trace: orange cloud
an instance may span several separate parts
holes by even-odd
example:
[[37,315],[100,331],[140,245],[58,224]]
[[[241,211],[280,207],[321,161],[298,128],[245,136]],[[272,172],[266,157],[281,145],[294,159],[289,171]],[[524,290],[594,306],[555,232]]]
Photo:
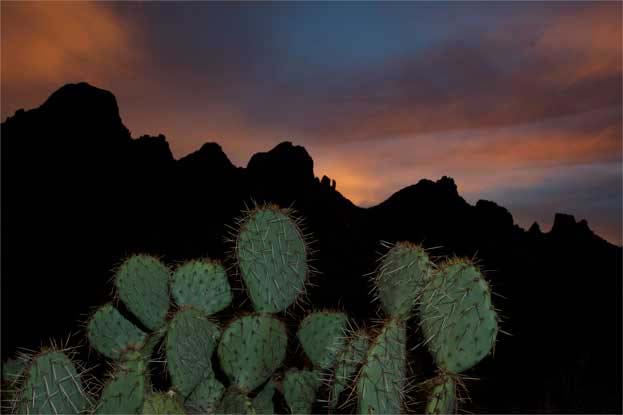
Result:
[[553,171],[568,165],[621,160],[621,116],[619,107],[604,110],[550,120],[545,122],[497,128],[450,131],[392,138],[377,142],[336,144],[322,149],[320,157],[316,157],[316,175],[324,174],[337,180],[337,189],[358,204],[372,205],[382,201],[394,192],[423,178],[437,179],[444,175],[453,176],[457,181],[461,194],[475,195],[498,188],[515,188],[538,184]]
[[[535,47],[544,59],[550,56],[566,56],[566,58],[550,62],[548,70],[543,72],[543,77],[552,82],[573,83],[588,79],[596,79],[609,76],[621,75],[621,52],[622,44],[621,5],[619,2],[617,11],[612,3],[606,7],[595,5],[586,8],[580,13],[566,15],[549,26],[539,39],[535,43]],[[619,18],[613,18],[613,14],[618,12]]]
[[134,35],[106,3],[84,2],[2,2],[1,36],[2,54],[1,66],[3,98],[20,96],[20,103],[3,101],[2,118],[19,108],[37,106],[54,90],[65,83],[85,80],[101,87],[106,87],[111,79],[122,76],[128,76],[141,58],[133,41]]

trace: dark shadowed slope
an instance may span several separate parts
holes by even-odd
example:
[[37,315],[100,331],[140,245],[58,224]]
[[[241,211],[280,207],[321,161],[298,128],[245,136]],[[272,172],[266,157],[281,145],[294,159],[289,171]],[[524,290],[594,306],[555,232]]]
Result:
[[[593,234],[586,223],[565,215],[557,215],[552,232],[544,233],[535,225],[527,232],[515,225],[510,212],[490,201],[479,201],[474,207],[461,198],[452,179],[424,180],[400,191],[376,207],[364,209],[355,206],[337,191],[329,178],[315,178],[312,159],[305,149],[285,142],[270,151],[254,155],[245,169],[233,166],[218,144],[209,143],[181,160],[174,160],[164,136],[132,139],[120,119],[114,95],[83,83],[60,88],[38,109],[18,112],[2,124],[2,357],[12,354],[18,346],[33,348],[50,337],[58,337],[76,329],[75,320],[84,319],[93,307],[110,300],[111,269],[129,253],[148,252],[161,255],[170,263],[201,255],[224,259],[231,246],[224,242],[228,227],[247,203],[267,201],[294,207],[306,218],[308,232],[314,234],[315,266],[321,273],[309,298],[314,307],[342,305],[360,320],[376,315],[376,305],[370,307],[368,273],[373,271],[381,248],[378,241],[408,240],[423,243],[435,255],[477,256],[499,295],[495,302],[506,318],[503,328],[513,335],[500,337],[494,357],[486,359],[472,374],[483,379],[470,385],[473,401],[465,408],[476,412],[621,412],[621,250]],[[412,357],[417,366],[419,354],[417,350]]]

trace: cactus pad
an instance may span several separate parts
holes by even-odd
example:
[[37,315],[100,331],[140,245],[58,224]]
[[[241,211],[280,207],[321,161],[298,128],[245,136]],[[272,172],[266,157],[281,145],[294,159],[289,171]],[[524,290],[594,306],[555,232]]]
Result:
[[337,354],[343,347],[345,340],[345,335],[348,322],[348,317],[342,312],[323,312],[310,313],[301,323],[298,333],[298,337],[305,352],[315,366],[324,369],[332,367],[335,362]]
[[211,357],[215,349],[220,333],[218,326],[207,319],[205,315],[197,310],[190,308],[178,311],[169,324],[166,340],[166,347],[167,365],[174,387],[182,396],[187,397],[197,386],[202,380],[212,373]]
[[320,371],[313,371],[305,370],[291,369],[286,372],[283,381],[283,394],[292,414],[312,414],[312,406],[316,398],[316,394],[322,383],[322,375]]
[[276,386],[272,380],[269,380],[266,384],[253,400],[253,406],[257,414],[264,414],[271,415],[275,413],[273,401],[273,398]]
[[306,280],[308,272],[307,257],[307,249],[302,233],[295,222],[289,215],[288,211],[272,206],[268,206],[252,210],[242,222],[236,244],[236,254],[242,277],[247,288],[249,296],[256,311],[261,312],[280,312],[289,307],[304,290]]
[[208,314],[214,314],[226,308],[232,302],[232,292],[224,269],[222,265],[213,261],[191,261],[177,268],[173,275],[171,286],[171,292],[175,301],[179,306],[183,306],[187,305],[192,306]]
[[247,315],[235,320],[225,329],[218,347],[218,355],[221,367],[233,384],[244,391],[250,391],[261,385],[282,363],[284,359],[288,340],[285,328],[282,322],[268,315]]
[[369,337],[366,332],[361,331],[353,333],[346,346],[338,355],[334,373],[330,382],[330,398],[329,402],[331,408],[336,408],[340,394],[351,384],[359,366],[363,361],[367,353],[369,345]]
[[135,255],[126,260],[117,271],[115,281],[119,297],[131,312],[150,330],[156,330],[164,325],[169,305],[169,270],[156,258],[145,255]]
[[230,387],[225,393],[217,409],[216,413],[221,414],[246,414],[251,415],[255,413],[251,400],[245,394],[234,387]]
[[468,261],[456,260],[445,264],[434,277],[424,292],[420,305],[421,324],[428,347],[433,355],[438,366],[450,372],[457,373],[469,369],[485,357],[493,347],[498,332],[497,316],[491,301],[491,290],[479,270]]
[[209,376],[202,380],[187,399],[185,403],[187,407],[190,411],[204,414],[205,413],[214,413],[215,408],[217,407],[226,388],[211,374]]
[[449,375],[441,375],[432,381],[435,383],[433,388],[426,407],[426,414],[432,415],[441,414],[453,414],[456,410],[456,390],[455,381],[453,377]]
[[48,351],[40,354],[33,359],[26,371],[26,378],[20,396],[17,408],[19,413],[73,414],[79,414],[86,410],[90,403],[82,387],[80,376],[71,360],[64,353],[56,351]]
[[130,322],[115,308],[111,304],[107,304],[98,309],[91,318],[87,327],[87,335],[91,346],[101,353],[110,358],[117,360],[121,359],[122,355],[128,351],[140,349],[143,345],[146,339],[146,334]]
[[386,314],[393,317],[408,317],[414,307],[416,300],[421,293],[422,289],[430,278],[433,265],[424,249],[420,247],[407,242],[400,242],[392,247],[384,257],[379,268],[375,282],[378,297]]
[[134,352],[126,356],[128,359],[120,364],[116,369],[111,379],[104,387],[96,411],[99,414],[134,414],[140,412],[143,406],[148,384],[147,376],[146,363],[139,352]]
[[359,405],[359,414],[397,414],[402,413],[402,403],[406,379],[406,330],[404,321],[400,319],[393,319],[386,322],[380,333],[374,340],[366,356],[366,361],[360,370],[356,386]]
[[149,415],[168,415],[185,414],[186,412],[181,401],[179,399],[175,394],[170,392],[168,393],[153,393],[148,395],[145,399],[142,411],[142,414]]

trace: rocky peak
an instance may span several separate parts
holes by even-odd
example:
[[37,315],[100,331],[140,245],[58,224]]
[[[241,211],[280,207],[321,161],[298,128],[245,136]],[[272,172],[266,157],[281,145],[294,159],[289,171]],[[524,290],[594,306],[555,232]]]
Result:
[[531,235],[532,234],[540,235],[542,232],[539,224],[535,221],[530,227],[528,231]]
[[314,181],[313,166],[313,161],[304,147],[294,145],[290,142],[282,142],[268,152],[256,153],[250,160],[247,166],[247,171],[252,177],[273,180],[279,180],[290,183],[311,183]]
[[92,136],[105,136],[110,139],[121,137],[129,140],[130,136],[126,127],[122,124],[116,99],[111,92],[97,88],[85,82],[74,84],[68,84],[55,91],[36,111],[56,125],[63,125],[69,133],[73,132],[77,135],[88,134]]
[[587,221],[583,219],[576,223],[575,217],[573,215],[561,213],[555,213],[554,223],[549,234],[558,235],[565,235],[588,236],[594,236],[594,234],[588,225]]
[[180,159],[179,163],[184,166],[193,167],[203,170],[216,172],[219,171],[236,169],[218,143],[212,142],[207,142],[202,145],[200,149]]

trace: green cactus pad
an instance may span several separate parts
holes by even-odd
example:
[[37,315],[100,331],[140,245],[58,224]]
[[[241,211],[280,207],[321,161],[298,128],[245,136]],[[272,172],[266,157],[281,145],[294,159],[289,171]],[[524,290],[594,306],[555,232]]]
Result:
[[56,351],[48,351],[40,354],[33,359],[26,371],[26,376],[17,407],[18,413],[43,414],[79,414],[86,410],[90,404],[89,400],[82,386],[80,376],[73,363],[64,353]]
[[307,256],[307,248],[301,232],[296,223],[289,215],[287,210],[283,210],[273,206],[269,206],[256,209],[250,212],[241,225],[236,245],[236,254],[242,277],[247,288],[248,294],[256,311],[261,312],[280,312],[290,306],[303,291],[308,273]]
[[2,364],[2,381],[11,383],[15,383],[21,379],[23,374],[26,369],[28,365],[26,360],[17,358],[11,358]]
[[145,255],[135,255],[126,260],[117,271],[115,281],[119,297],[131,312],[150,330],[156,330],[164,325],[169,305],[169,270],[156,258]]
[[210,261],[200,261],[196,260],[187,263],[179,267],[174,273],[172,278],[171,289],[172,295],[176,303],[180,306],[190,305],[209,314],[214,314],[226,308],[232,302],[232,292],[224,269],[222,265],[216,262]]
[[285,328],[282,322],[268,315],[247,315],[235,320],[225,329],[218,347],[218,355],[221,367],[233,384],[244,391],[250,391],[261,385],[282,363],[284,359],[288,340]]
[[386,314],[393,317],[408,317],[414,307],[416,299],[421,295],[422,290],[430,278],[433,269],[433,265],[424,249],[408,242],[400,242],[394,245],[384,257],[379,268],[375,282],[378,297]]
[[491,301],[491,290],[479,270],[468,261],[456,260],[445,264],[434,277],[424,292],[419,308],[421,317],[421,326],[429,349],[433,355],[438,366],[450,372],[459,373],[472,367],[486,356],[494,345],[498,330],[497,316]]
[[276,386],[272,380],[269,380],[266,384],[253,400],[253,406],[257,414],[264,414],[271,415],[275,413],[273,401],[273,398]]
[[174,387],[182,396],[187,397],[197,386],[201,381],[212,373],[211,357],[216,347],[220,333],[218,326],[212,322],[201,312],[191,308],[179,310],[169,323],[166,341],[167,366]]
[[186,414],[183,404],[177,396],[173,393],[152,393],[146,396],[143,406],[142,414],[149,415],[165,415]]
[[128,351],[137,350],[143,346],[147,336],[144,332],[135,326],[130,322],[116,309],[111,304],[107,304],[98,309],[91,318],[87,327],[87,336],[92,347],[109,358],[117,360],[121,359],[122,355]]
[[316,398],[316,394],[322,383],[322,373],[316,370],[312,371],[295,369],[291,369],[286,372],[283,381],[283,391],[284,397],[292,414],[312,414],[312,406]]
[[248,396],[234,387],[229,387],[225,393],[217,409],[216,413],[221,414],[243,414],[254,415],[255,411],[252,405],[252,401],[248,397]]
[[142,410],[149,383],[147,377],[146,363],[139,351],[126,355],[127,360],[119,364],[114,373],[110,381],[104,386],[101,397],[96,409],[96,413],[101,414],[137,414]]
[[449,375],[441,375],[433,381],[435,384],[431,392],[426,408],[426,414],[430,415],[443,414],[451,414],[456,412],[456,390],[455,381],[453,377]]
[[211,375],[202,380],[187,399],[185,403],[187,408],[189,408],[189,412],[205,414],[206,413],[214,413],[215,408],[218,406],[225,389],[225,388],[211,373]]
[[344,347],[346,331],[348,323],[348,317],[343,312],[315,312],[308,315],[301,323],[298,332],[298,338],[306,354],[315,366],[324,369],[328,369],[334,365],[338,353]]
[[359,373],[357,383],[358,409],[360,414],[396,414],[403,413],[402,402],[406,379],[406,332],[405,323],[399,317],[386,322],[381,331],[375,339],[367,353],[366,360]]
[[370,340],[368,334],[362,331],[352,333],[352,335],[346,346],[338,355],[334,373],[330,381],[330,397],[329,402],[331,408],[335,408],[339,400],[340,394],[351,384],[359,366],[365,358],[368,350]]

